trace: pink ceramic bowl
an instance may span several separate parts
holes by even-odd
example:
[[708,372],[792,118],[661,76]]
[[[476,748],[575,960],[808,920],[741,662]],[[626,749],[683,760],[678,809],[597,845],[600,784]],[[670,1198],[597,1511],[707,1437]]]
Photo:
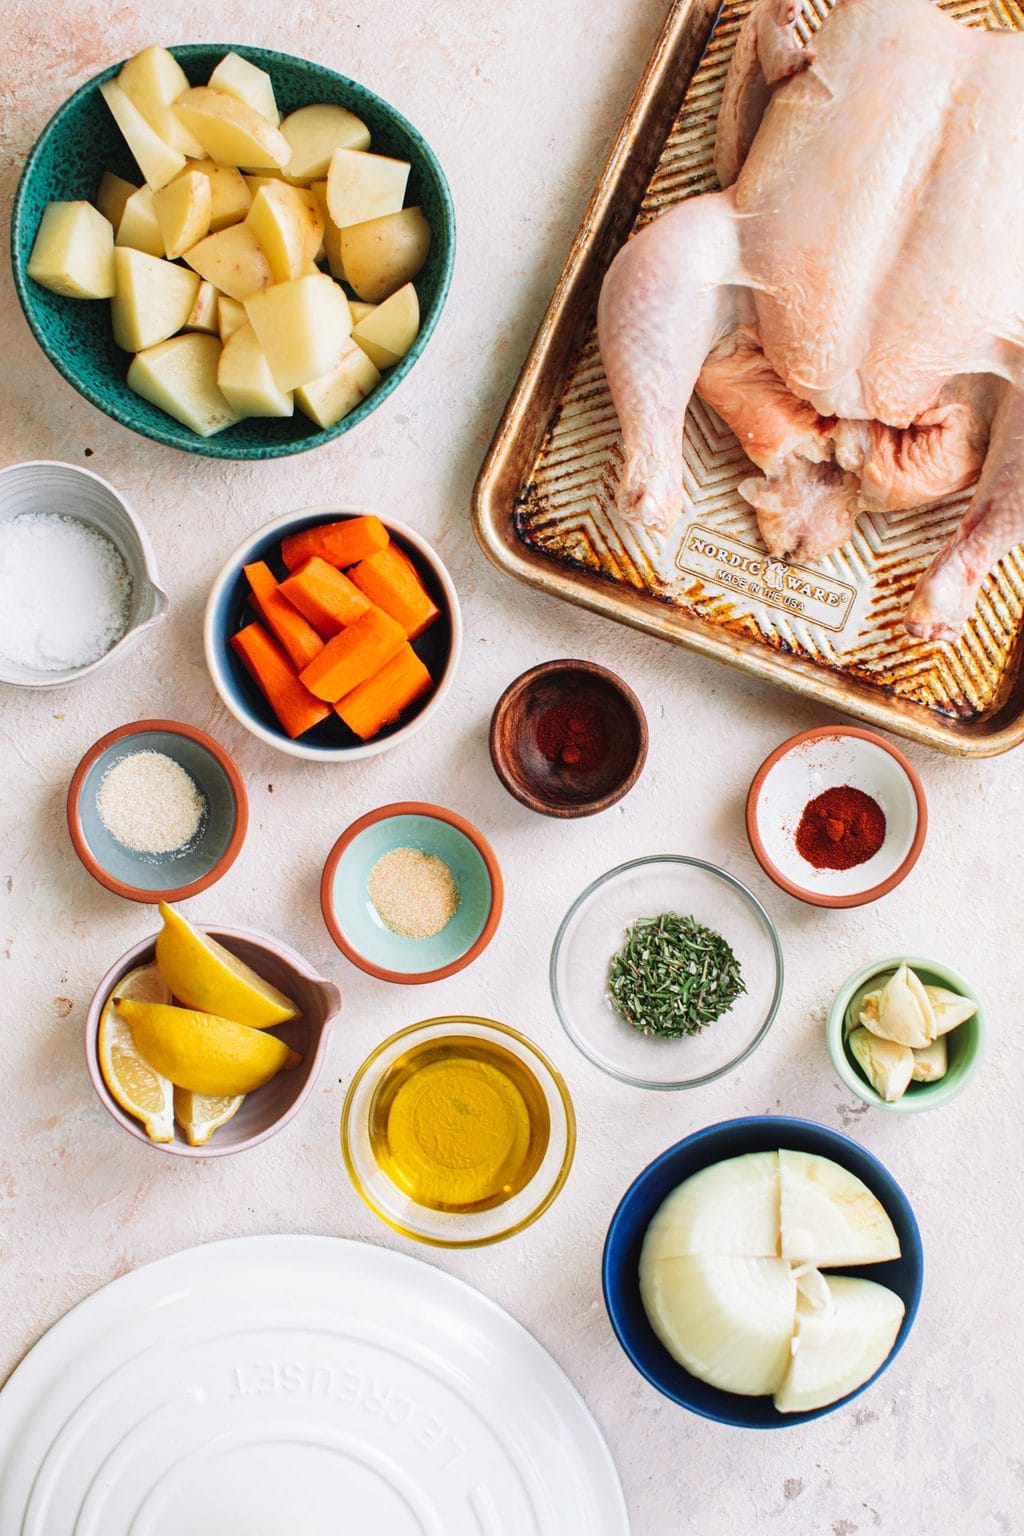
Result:
[[303,1057],[300,1064],[292,1070],[282,1071],[264,1087],[248,1095],[235,1116],[216,1131],[206,1146],[189,1147],[177,1125],[173,1142],[151,1142],[141,1123],[122,1109],[109,1092],[99,1066],[97,1042],[99,1024],[104,1004],[120,980],[130,971],[153,960],[156,935],[143,940],[123,955],[100,982],[89,1009],[85,1030],[86,1061],[93,1085],[103,1105],[118,1124],[149,1148],[189,1158],[220,1157],[245,1150],[278,1132],[296,1113],[311,1092],[323,1064],[331,1028],[341,1008],[341,992],[334,982],[317,976],[301,956],[281,942],[259,932],[204,924],[202,929],[300,1005],[301,1016],[272,1031]]

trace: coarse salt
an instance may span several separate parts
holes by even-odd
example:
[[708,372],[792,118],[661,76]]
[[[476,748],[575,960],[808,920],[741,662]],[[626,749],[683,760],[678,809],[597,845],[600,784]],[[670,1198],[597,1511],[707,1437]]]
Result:
[[123,757],[106,772],[99,787],[97,805],[101,821],[115,840],[131,850],[152,855],[177,853],[190,845],[200,828],[206,814],[206,800],[191,777],[181,765],[165,754],[150,750],[139,750]]
[[452,919],[460,904],[460,892],[449,867],[438,857],[410,847],[398,847],[377,860],[369,874],[368,889],[371,900],[382,922],[393,932],[407,939],[419,941],[435,936]]
[[122,637],[128,626],[133,582],[120,552],[104,534],[78,519],[57,513],[29,512],[0,522],[0,653],[10,662],[38,671],[61,671],[82,667],[99,659]]

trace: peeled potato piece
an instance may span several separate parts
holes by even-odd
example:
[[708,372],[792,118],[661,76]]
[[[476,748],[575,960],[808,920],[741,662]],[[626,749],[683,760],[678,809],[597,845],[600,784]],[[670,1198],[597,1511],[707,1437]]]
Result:
[[914,1069],[914,1053],[910,1048],[877,1036],[865,1028],[858,1028],[851,1033],[848,1039],[849,1048],[870,1084],[886,1102],[894,1102],[902,1096],[911,1081]]
[[309,191],[280,182],[269,182],[258,190],[246,217],[246,223],[258,241],[269,263],[275,283],[283,283],[299,277],[310,270],[322,240],[324,227],[323,217],[316,199]]
[[904,1303],[893,1291],[871,1280],[829,1275],[827,1282],[834,1306],[834,1318],[827,1342],[814,1345],[801,1338],[781,1385],[775,1393],[774,1404],[779,1413],[804,1412],[836,1402],[864,1384],[882,1366],[890,1354],[904,1316]]
[[279,129],[291,147],[291,157],[287,166],[287,180],[306,184],[326,176],[333,153],[340,148],[367,150],[370,144],[370,132],[364,123],[346,108],[330,104],[314,103],[298,109],[284,117]]
[[209,236],[184,253],[184,259],[193,270],[212,283],[219,291],[240,302],[257,292],[270,287],[274,279],[268,261],[250,228],[244,223],[229,227]]
[[223,92],[248,105],[273,126],[277,126],[280,120],[272,80],[268,73],[233,51],[229,51],[220,61],[211,75],[208,83],[211,88]]
[[175,336],[141,352],[134,358],[128,370],[127,381],[130,388],[203,437],[208,437],[234,424],[239,418],[217,386],[217,374],[221,345],[218,338],[198,333],[186,333]]
[[206,280],[201,280],[192,309],[183,329],[201,331],[218,336],[218,294],[214,286]]
[[420,326],[420,314],[417,293],[410,282],[402,287],[353,326],[352,336],[379,369],[393,366],[403,358],[416,340]]
[[98,210],[111,224],[114,230],[118,229],[127,201],[138,190],[132,183],[108,171],[103,174],[99,185],[95,202]]
[[217,331],[223,343],[240,327],[248,323],[244,304],[223,294],[218,294],[217,303]]
[[712,1164],[685,1180],[665,1199],[648,1227],[640,1267],[668,1257],[704,1254],[750,1257],[775,1257],[780,1249],[779,1200],[779,1161],[777,1151],[745,1154]]
[[177,259],[209,234],[212,203],[210,183],[208,178],[198,172],[186,171],[154,195],[154,205],[167,259]]
[[243,166],[256,170],[266,167],[284,167],[290,158],[291,148],[278,129],[247,104],[223,92],[206,87],[193,87],[178,99],[174,109],[180,119],[200,143],[208,156],[219,164],[236,167]]
[[359,404],[380,382],[380,374],[375,365],[355,343],[347,344],[329,370],[322,376],[296,389],[295,395],[296,401],[303,413],[324,430],[332,427]]
[[410,207],[389,215],[341,229],[340,250],[346,280],[361,299],[377,304],[417,275],[426,261],[430,246],[430,227],[420,207]]
[[115,292],[114,239],[111,223],[87,201],[49,202],[43,213],[26,270],[29,277],[51,291],[64,296],[87,299],[110,298]]
[[251,206],[252,196],[245,177],[234,167],[218,165],[214,160],[207,157],[190,163],[188,170],[203,174],[210,182],[211,200],[210,232],[215,233],[242,220]]
[[217,378],[218,386],[233,409],[242,417],[288,417],[294,413],[294,397],[292,393],[279,390],[274,382],[267,360],[260,348],[251,324],[247,322],[234,331],[223,347],[219,362]]
[[133,248],[154,256],[161,257],[165,255],[164,243],[155,204],[155,194],[147,184],[132,193],[126,201],[115,239],[115,245]]
[[137,352],[155,345],[182,328],[190,315],[199,289],[198,275],[178,265],[130,248],[117,248],[114,253],[116,289],[111,305],[114,339],[117,345],[127,351]]
[[340,229],[401,211],[411,167],[408,162],[359,150],[338,148],[331,158],[327,179],[327,200],[329,213],[335,225]]
[[124,64],[117,78],[118,84],[160,139],[174,150],[191,157],[201,156],[204,151],[198,142],[175,115],[172,104],[189,88],[189,82],[182,68],[166,48],[151,44]]
[[353,326],[359,323],[376,310],[380,306],[360,300],[350,300],[349,303],[353,321]]
[[779,1149],[781,1252],[785,1258],[817,1265],[862,1265],[900,1257],[898,1236],[883,1206],[859,1178],[834,1161],[815,1154]]
[[326,274],[317,272],[291,281],[277,284],[245,299],[246,310],[279,390],[290,390],[319,378],[332,366],[348,340],[351,322],[347,301],[341,288]]
[[109,80],[102,83],[99,89],[147,183],[154,191],[163,187],[185,168],[185,155],[168,145],[153,129],[139,110],[116,81]]
[[641,1263],[640,1286],[644,1308],[655,1332],[671,1355],[695,1377],[723,1390],[751,1397],[771,1393],[781,1386],[790,1363],[797,1297],[796,1283],[789,1263],[781,1259],[702,1254],[662,1259],[653,1263]]

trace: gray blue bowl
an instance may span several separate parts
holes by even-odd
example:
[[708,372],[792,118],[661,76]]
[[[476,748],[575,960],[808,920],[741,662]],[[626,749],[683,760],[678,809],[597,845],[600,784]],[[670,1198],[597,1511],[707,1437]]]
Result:
[[411,162],[406,203],[422,206],[431,228],[431,254],[416,280],[422,328],[407,356],[387,373],[367,399],[333,427],[322,431],[298,412],[293,418],[246,420],[205,440],[130,390],[126,382],[128,357],[114,344],[108,304],[63,298],[30,281],[25,272],[43,211],[52,200],[93,200],[105,169],[138,183],[139,171],[99,92],[99,86],[119,73],[120,63],[114,64],[80,87],[48,121],[25,163],[13,206],[11,241],[15,286],[28,323],[44,352],[65,379],[92,404],[125,427],[168,446],[219,459],[266,459],[286,456],[320,446],[357,426],[399,386],[423,351],[443,309],[451,279],[455,246],[454,210],[446,179],[436,156],[417,129],[375,92],[324,66],[283,53],[234,43],[181,45],[170,49],[193,85],[203,84],[229,49],[271,74],[279,107],[285,113],[314,102],[337,103],[355,112],[370,128],[373,150]]
[[[153,719],[122,725],[96,742],[80,761],[70,784],[67,802],[67,822],[72,843],[81,862],[96,881],[115,894],[142,903],[183,900],[211,887],[233,864],[243,844],[248,826],[248,802],[243,780],[233,760],[215,740],[195,727],[171,720]],[[162,856],[137,852],[115,839],[103,823],[98,806],[99,791],[108,772],[121,760],[139,751],[153,751],[171,758],[189,774],[207,804],[197,833],[183,849]]]

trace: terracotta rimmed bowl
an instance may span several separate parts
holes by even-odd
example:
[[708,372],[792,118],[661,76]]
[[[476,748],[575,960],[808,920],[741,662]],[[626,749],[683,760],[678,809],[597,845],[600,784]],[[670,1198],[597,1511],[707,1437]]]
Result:
[[[763,870],[779,887],[803,902],[826,908],[848,908],[871,903],[888,894],[908,876],[921,853],[927,830],[927,805],[921,779],[902,751],[876,733],[856,727],[829,726],[803,732],[784,742],[769,755],[753,778],[746,801],[746,827],[750,846]],[[886,833],[881,847],[870,859],[847,870],[817,869],[797,852],[796,833],[805,805],[828,788],[849,785],[872,796],[886,816]]]
[[207,667],[219,695],[234,717],[262,742],[292,756],[330,763],[348,762],[372,756],[402,744],[425,725],[439,709],[454,680],[461,652],[462,626],[458,596],[450,574],[433,547],[406,523],[375,511],[399,549],[410,558],[441,615],[412,645],[434,679],[433,689],[369,742],[363,742],[333,713],[297,740],[288,737],[262,694],[229,644],[232,634],[256,617],[243,567],[252,562],[266,561],[278,577],[288,574],[279,558],[280,543],[287,537],[320,525],[366,515],[369,510],[326,505],[281,515],[245,539],[226,560],[210,590],[204,617],[203,640]]
[[[833,1067],[846,1087],[869,1105],[902,1115],[941,1107],[960,1094],[977,1071],[984,1055],[987,1027],[983,1003],[966,978],[947,964],[919,956],[897,955],[875,961],[858,969],[845,981],[837,993],[826,1017],[826,1042]],[[935,1082],[912,1082],[899,1100],[888,1102],[872,1087],[847,1045],[848,1035],[857,1025],[865,994],[885,985],[902,963],[911,968],[925,985],[941,986],[976,1003],[977,1013],[947,1034],[948,1065],[946,1074]]]
[[[469,821],[451,810],[420,801],[389,804],[358,819],[341,835],[328,856],[321,880],[320,901],[325,923],[337,947],[355,965],[375,978],[395,983],[419,984],[441,980],[466,968],[484,951],[497,929],[503,905],[503,883],[497,859],[489,843]],[[378,915],[367,890],[370,872],[381,857],[402,846],[440,857],[450,868],[461,899],[457,912],[439,933],[425,940],[409,940],[389,930]]]
[[174,1141],[163,1143],[151,1142],[142,1125],[117,1104],[107,1087],[99,1067],[97,1041],[100,1018],[107,999],[127,972],[154,960],[156,934],[142,940],[121,957],[100,982],[89,1009],[85,1029],[86,1064],[97,1095],[113,1119],[140,1142],[159,1151],[186,1158],[210,1158],[233,1154],[257,1145],[283,1128],[308,1098],[323,1066],[331,1029],[343,1003],[336,983],[318,976],[298,953],[278,940],[257,931],[200,924],[206,932],[288,996],[302,1009],[299,1017],[272,1030],[303,1058],[294,1069],[281,1071],[262,1088],[248,1095],[234,1117],[216,1131],[211,1141],[203,1147],[189,1147],[176,1125]]
[[[516,678],[500,697],[492,715],[489,738],[490,757],[498,778],[513,797],[536,812],[562,818],[589,816],[605,810],[623,798],[635,784],[644,766],[648,748],[648,728],[642,705],[627,684],[613,672],[591,661],[564,659],[541,663]],[[605,734],[604,748],[596,764],[583,768],[545,755],[537,740],[538,725],[548,710],[561,706],[577,707],[601,718]]]
[[[448,1249],[488,1246],[518,1234],[538,1219],[552,1204],[568,1178],[575,1152],[576,1126],[573,1104],[563,1077],[545,1053],[519,1031],[487,1018],[459,1015],[433,1018],[409,1026],[383,1041],[359,1067],[348,1090],[342,1114],[341,1139],[345,1167],[359,1195],[374,1213],[392,1229],[413,1240]],[[373,1152],[369,1129],[377,1094],[389,1069],[414,1048],[457,1041],[462,1045],[489,1044],[514,1055],[536,1083],[548,1117],[548,1140],[542,1159],[529,1181],[513,1197],[489,1209],[439,1210],[416,1203],[379,1166]]]
[[[81,862],[94,879],[116,895],[142,903],[183,900],[209,888],[227,872],[241,851],[248,827],[248,801],[243,779],[232,758],[212,737],[194,726],[171,720],[147,719],[120,726],[97,741],[82,758],[71,780],[67,800],[67,820],[71,841]],[[105,775],[120,761],[139,751],[155,751],[171,758],[188,773],[206,800],[206,810],[197,834],[184,849],[155,856],[134,851],[115,840],[101,821],[97,801]]]

